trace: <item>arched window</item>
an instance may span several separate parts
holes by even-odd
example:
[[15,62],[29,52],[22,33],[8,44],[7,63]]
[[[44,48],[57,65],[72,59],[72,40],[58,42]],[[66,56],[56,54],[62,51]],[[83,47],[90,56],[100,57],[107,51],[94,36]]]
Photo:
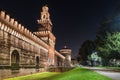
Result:
[[20,60],[19,54],[17,50],[14,50],[11,55],[11,66],[19,66],[19,60],[20,62],[19,58]]

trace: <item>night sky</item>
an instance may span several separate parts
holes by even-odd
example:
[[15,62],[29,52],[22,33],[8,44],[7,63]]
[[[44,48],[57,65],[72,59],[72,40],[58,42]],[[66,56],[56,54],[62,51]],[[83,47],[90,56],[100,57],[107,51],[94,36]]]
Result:
[[53,32],[55,35],[57,39],[56,40],[56,48],[57,50],[61,49],[64,45],[66,45],[74,51],[72,53],[74,57],[78,54],[78,51],[82,43],[86,40],[94,40],[96,37],[96,32],[97,32],[100,25],[100,23],[104,18],[105,17],[113,14],[116,12],[116,8],[120,3],[120,1],[118,0],[0,0],[0,9],[5,11],[6,13],[10,14],[10,16],[14,18],[20,23],[33,32],[38,30],[39,25],[37,23],[37,19],[39,19],[42,6],[47,4],[49,8],[49,11],[51,15],[50,17],[53,24]]

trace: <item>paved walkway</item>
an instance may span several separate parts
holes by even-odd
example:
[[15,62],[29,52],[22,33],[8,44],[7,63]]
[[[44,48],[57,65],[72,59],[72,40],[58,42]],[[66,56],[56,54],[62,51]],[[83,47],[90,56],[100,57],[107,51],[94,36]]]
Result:
[[85,68],[93,70],[100,74],[104,75],[112,79],[113,80],[120,80],[120,72],[115,72],[111,70],[113,69],[105,69],[101,68],[89,67],[85,67]]
[[113,80],[120,80],[120,72],[116,72],[104,71],[99,71],[95,70],[96,72],[106,76],[111,78]]

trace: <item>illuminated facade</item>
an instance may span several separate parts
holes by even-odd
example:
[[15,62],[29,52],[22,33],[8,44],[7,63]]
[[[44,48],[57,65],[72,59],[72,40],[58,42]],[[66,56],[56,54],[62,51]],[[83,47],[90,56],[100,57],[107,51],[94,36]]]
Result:
[[8,15],[3,11],[0,12],[0,66],[18,66],[22,67],[33,66],[47,67],[51,65],[58,66],[58,62],[59,63],[57,59],[59,58],[61,62],[64,62],[65,58],[65,56],[64,56],[57,51],[55,49],[55,41],[56,39],[53,33],[52,32],[52,23],[50,19],[50,15],[48,11],[49,10],[47,6],[43,6],[42,8],[41,17],[38,21],[38,23],[40,26],[38,31],[33,33],[31,32],[26,28],[22,25],[20,24]]

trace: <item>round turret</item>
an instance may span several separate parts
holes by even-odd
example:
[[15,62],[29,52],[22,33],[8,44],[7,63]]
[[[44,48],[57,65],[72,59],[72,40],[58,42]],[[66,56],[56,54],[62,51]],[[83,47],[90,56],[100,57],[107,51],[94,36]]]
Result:
[[65,64],[63,65],[67,66],[71,66],[71,54],[72,50],[69,48],[66,47],[68,46],[63,46],[65,47],[61,49],[60,52],[64,57],[65,55],[65,61],[64,62]]

